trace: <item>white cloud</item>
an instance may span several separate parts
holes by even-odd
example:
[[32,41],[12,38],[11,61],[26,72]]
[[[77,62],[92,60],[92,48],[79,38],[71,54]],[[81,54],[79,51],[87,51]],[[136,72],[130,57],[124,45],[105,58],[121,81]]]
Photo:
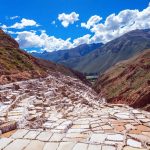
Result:
[[70,23],[71,24],[75,24],[73,23],[79,20],[79,14],[75,13],[77,12],[73,12],[69,14],[67,14],[63,13],[58,15],[58,20],[62,22],[61,23],[64,27],[68,27]]
[[8,28],[6,25],[1,25],[0,27],[4,30]]
[[37,35],[35,31],[24,31],[23,32],[19,32],[15,33],[18,34],[16,39],[19,43],[22,49],[23,48],[28,48],[32,47],[37,48],[38,47],[42,47],[44,43],[43,42],[40,37],[40,36]]
[[85,28],[89,29],[98,23],[102,20],[102,17],[98,16],[99,15],[95,15],[91,17],[87,22],[88,23],[81,23],[81,27],[85,27]]
[[16,32],[6,30],[5,32],[7,32],[9,34],[16,34]]
[[70,42],[70,38],[69,38],[65,40],[61,39],[62,38],[57,38],[53,36],[48,36],[45,31],[41,32],[40,36],[39,34],[38,36],[35,31],[24,31],[22,32],[17,32],[17,34],[18,34],[16,39],[19,43],[21,48],[41,48],[42,50],[51,51],[63,49],[67,49],[72,47],[72,43]]
[[[90,19],[93,18],[99,18],[97,17],[91,17],[86,24],[86,27],[91,29],[89,30],[95,35],[91,36],[90,34],[87,34],[83,36],[73,40],[73,42],[72,43],[70,38],[64,40],[60,38],[57,38],[53,36],[46,35],[46,31],[41,31],[41,35],[37,35],[37,33],[33,31],[28,31],[20,32],[16,33],[18,34],[16,39],[18,40],[22,48],[40,48],[44,50],[51,51],[55,50],[68,49],[85,43],[89,44],[90,43],[97,43],[101,42],[105,43],[119,36],[123,35],[123,34],[132,30],[139,29],[143,29],[150,28],[150,4],[147,8],[141,11],[137,10],[124,10],[117,14],[112,14],[108,16],[104,22],[105,23],[100,23],[101,18],[97,19]],[[94,20],[95,21],[90,21],[90,20]]]
[[[137,10],[131,10],[127,9],[122,11],[117,14],[112,14],[107,17],[103,22],[103,23],[100,22],[102,18],[101,17],[96,15],[89,18],[89,19],[86,23],[82,23],[82,27],[84,27],[90,30],[93,35],[92,37],[90,34],[83,35],[83,36],[73,40],[73,42],[72,43],[70,38],[69,38],[65,40],[53,36],[47,35],[45,30],[41,30],[41,33],[39,34],[38,35],[36,31],[30,31],[16,32],[16,33],[9,31],[9,33],[14,34],[18,35],[17,36],[16,40],[20,43],[21,48],[32,48],[50,51],[65,49],[68,49],[85,43],[89,44],[90,43],[97,43],[101,42],[105,43],[132,30],[139,29],[143,29],[150,28],[150,4],[148,7],[141,11]],[[76,16],[76,13],[70,13],[72,14],[67,14],[67,18],[65,13],[64,15],[60,14],[59,18],[62,22],[62,26],[63,24],[66,28],[69,24],[73,24],[76,20],[77,22],[79,15]],[[17,29],[23,28],[27,26],[38,26],[38,25],[34,20],[30,21],[27,21],[27,19],[22,19],[21,23],[17,23],[11,26],[11,28],[19,28]],[[2,28],[6,30],[10,28],[5,25],[1,25]],[[75,17],[70,17],[73,16]]]
[[73,45],[74,47],[82,44],[86,44],[85,43],[89,44],[91,35],[89,34],[87,34],[83,36],[78,38],[73,41]]
[[16,32],[17,36],[16,39],[19,43],[20,47],[24,49],[33,48],[33,49],[36,48],[43,50],[49,51],[50,52],[55,50],[59,50],[68,49],[75,47],[82,44],[89,43],[90,41],[90,36],[92,36],[88,34],[83,36],[76,39],[72,42],[71,41],[70,42],[71,38],[69,38],[65,40],[61,39],[62,38],[57,38],[53,36],[50,36],[46,34],[45,30],[41,30],[41,32],[39,36],[36,32],[37,31],[30,31]]
[[18,22],[11,26],[10,28],[21,29],[28,26],[39,26],[36,22],[36,21],[28,19],[23,18],[19,24]]
[[[121,12],[117,14],[113,14],[109,15],[103,23],[94,24],[90,29],[91,32],[95,34],[94,35],[90,40],[90,43],[101,42],[105,43],[107,42],[132,30],[139,29],[145,29],[150,28],[150,4],[147,8],[141,11],[134,9],[136,10],[129,10],[129,9],[121,11]],[[87,28],[89,28],[89,25],[88,27],[86,23]]]
[[13,16],[8,19],[12,20],[16,19],[21,17],[20,16]]
[[38,27],[39,26],[36,22],[36,21],[28,19],[22,18],[21,22],[16,22],[14,25],[10,26],[2,25],[1,28],[3,29],[7,29],[11,28],[16,29],[22,29],[29,26],[33,26]]

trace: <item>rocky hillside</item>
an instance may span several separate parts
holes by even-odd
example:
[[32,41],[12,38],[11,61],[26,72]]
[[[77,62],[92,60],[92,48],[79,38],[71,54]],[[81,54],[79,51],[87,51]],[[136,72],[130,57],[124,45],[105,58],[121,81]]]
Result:
[[80,78],[80,79],[86,81],[83,79],[85,79],[83,75],[79,73],[66,68],[60,65],[47,61],[40,59],[38,59],[28,54],[24,51],[20,49],[18,43],[11,37],[5,33],[1,30],[0,31],[0,84],[3,84],[16,81],[29,79],[31,78],[44,77],[46,76],[52,72],[60,72],[60,73],[74,77]]
[[144,51],[142,54],[138,55],[133,58],[126,61],[120,62],[100,76],[94,86],[95,90],[102,95],[106,97],[107,101],[111,103],[124,103],[134,107],[144,107],[145,109],[150,111],[150,49]]
[[80,71],[81,71],[85,73],[102,73],[112,66],[118,62],[122,60],[126,60],[132,57],[136,54],[148,48],[150,48],[150,30],[135,30],[130,32],[129,32],[118,38],[109,42],[97,49],[96,49],[90,53],[77,60],[78,63],[72,68]]

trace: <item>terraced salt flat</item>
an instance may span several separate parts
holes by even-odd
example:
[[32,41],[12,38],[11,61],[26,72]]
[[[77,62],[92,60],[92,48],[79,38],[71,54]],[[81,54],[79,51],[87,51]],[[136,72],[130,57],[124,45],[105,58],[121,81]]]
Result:
[[16,121],[18,126],[17,130],[6,135],[1,134],[0,143],[0,149],[9,150],[80,150],[78,149],[85,150],[150,150],[150,113],[141,110],[135,109],[125,105],[114,105],[105,103],[104,99],[99,97],[93,90],[79,81],[79,80],[64,76],[60,76],[50,76],[44,79],[38,79],[14,83],[3,86],[1,86],[1,100],[0,118],[1,122]]

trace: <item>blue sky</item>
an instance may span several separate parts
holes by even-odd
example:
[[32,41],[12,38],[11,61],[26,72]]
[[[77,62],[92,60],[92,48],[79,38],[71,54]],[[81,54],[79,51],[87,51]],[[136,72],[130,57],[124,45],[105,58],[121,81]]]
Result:
[[[0,0],[0,26],[6,31],[14,37],[20,44],[21,48],[29,50],[43,51],[44,50],[50,51],[74,47],[84,43],[96,43],[101,42],[105,43],[133,29],[140,29],[149,28],[150,24],[147,24],[150,18],[149,15],[150,15],[149,0],[97,0],[25,0]],[[145,24],[139,22],[140,19]]]

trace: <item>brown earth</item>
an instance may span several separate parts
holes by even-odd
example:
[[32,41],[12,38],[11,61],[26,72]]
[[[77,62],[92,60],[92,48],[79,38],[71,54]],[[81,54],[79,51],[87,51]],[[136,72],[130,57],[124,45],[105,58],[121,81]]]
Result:
[[126,61],[123,61],[117,64],[99,77],[94,86],[94,89],[103,96],[106,97],[107,102],[114,103],[128,104],[129,105],[136,108],[143,108],[149,111],[150,111],[150,49],[149,49],[142,53],[141,53],[133,58]]
[[84,76],[81,74],[77,72],[67,68],[61,65],[56,64],[49,61],[41,60],[43,59],[38,59],[28,54],[24,51],[19,48],[19,44],[11,37],[7,34],[0,30],[0,84],[4,84],[17,81],[30,79],[33,78],[45,77],[50,74],[54,72],[62,73],[62,74],[70,76],[81,79],[84,83],[88,83]]

